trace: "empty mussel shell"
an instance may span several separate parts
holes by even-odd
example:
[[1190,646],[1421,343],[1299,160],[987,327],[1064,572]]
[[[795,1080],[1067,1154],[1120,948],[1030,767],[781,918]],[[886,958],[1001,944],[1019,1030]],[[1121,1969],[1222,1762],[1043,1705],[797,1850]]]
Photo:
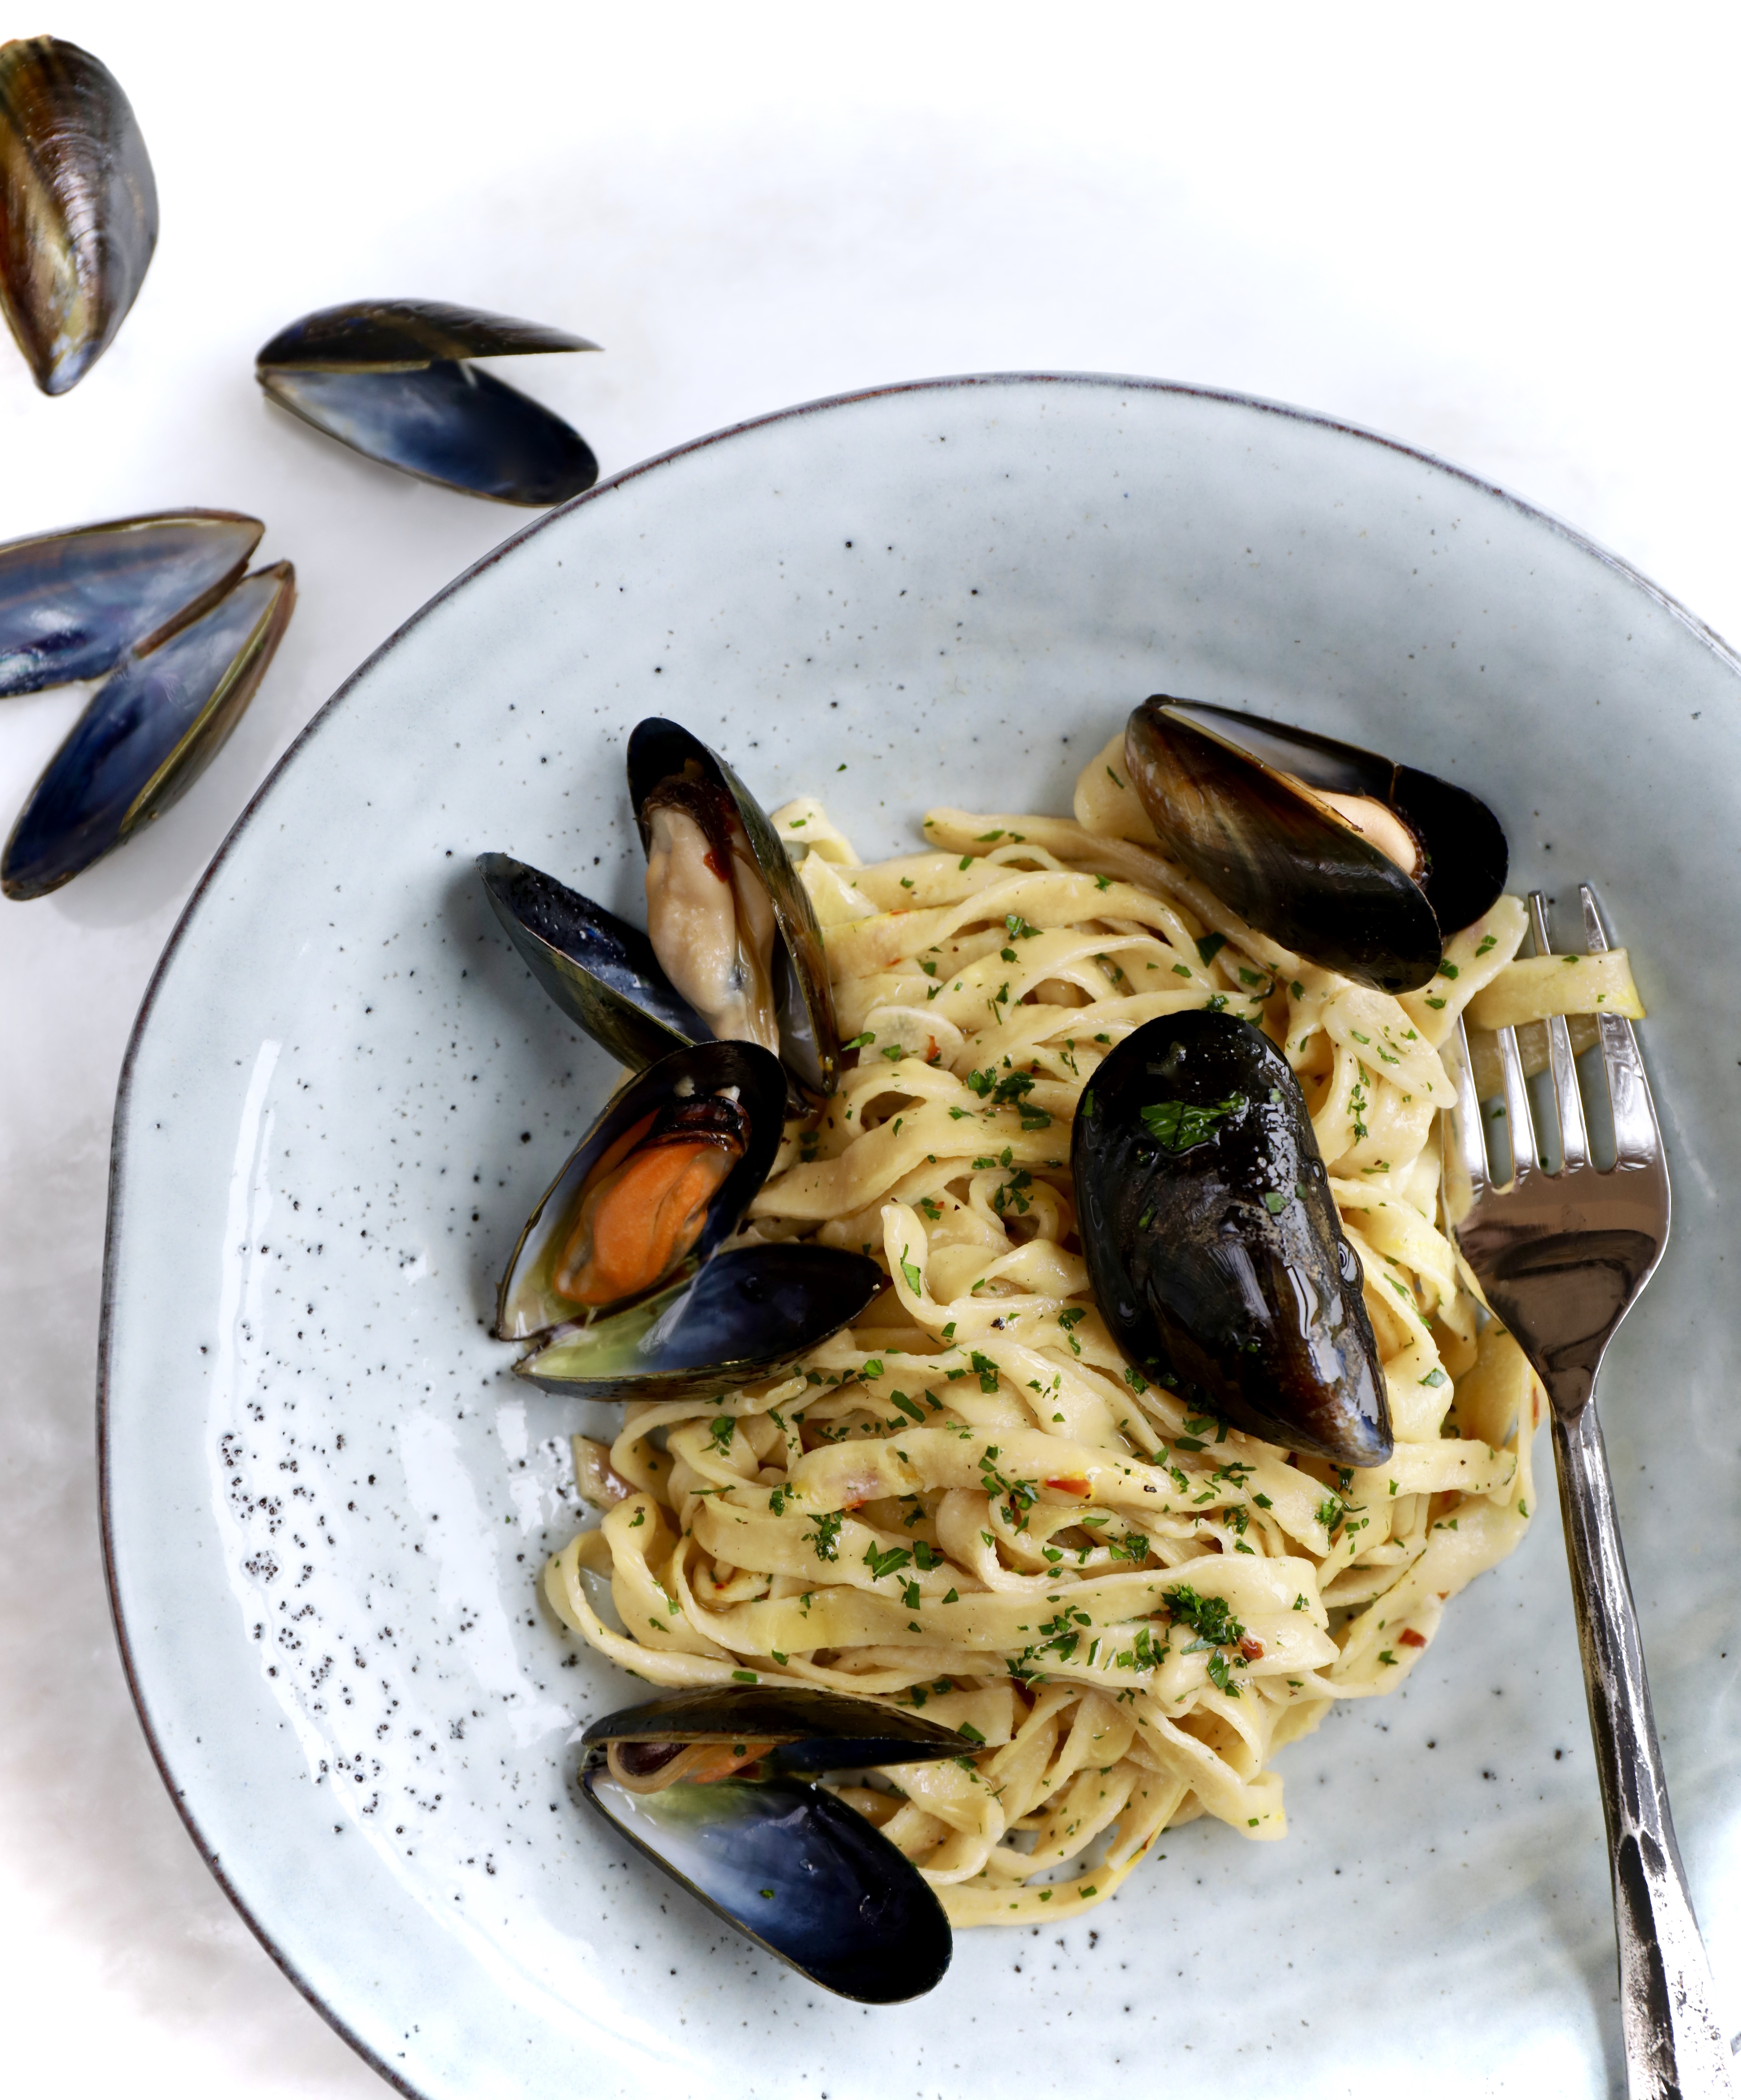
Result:
[[597,1401],[634,1399],[679,1400],[727,1392],[784,1369],[859,1316],[888,1284],[878,1264],[862,1255],[811,1244],[773,1244],[744,1247],[716,1254],[692,1277],[624,1311],[587,1326],[559,1328],[544,1346],[513,1367],[542,1390]]
[[753,1044],[707,1042],[674,1053],[633,1078],[611,1099],[547,1190],[521,1235],[499,1292],[496,1335],[500,1339],[521,1339],[643,1300],[690,1264],[702,1263],[735,1227],[768,1173],[782,1135],[786,1081],[777,1059]]
[[286,561],[248,576],[210,610],[142,654],[131,655],[97,691],[33,789],[0,856],[0,891],[15,900],[37,898],[57,888],[163,813],[189,788],[222,748],[253,695],[289,620],[295,601],[294,571]]
[[397,300],[356,302],[313,312],[282,330],[258,353],[257,379],[269,397],[317,429],[372,459],[443,486],[513,504],[539,507],[566,501],[593,486],[598,462],[583,438],[560,417],[504,382],[461,360],[498,355],[595,350],[599,346],[581,338],[526,322],[432,302]]
[[776,1045],[798,1089],[813,1099],[833,1092],[840,1047],[822,934],[808,893],[764,811],[728,764],[678,723],[655,717],[639,723],[628,739],[628,766],[630,796],[646,852],[650,940],[666,977],[716,1035]]
[[0,307],[40,389],[54,396],[73,388],[108,347],[134,302],[151,261],[159,226],[152,169],[133,110],[117,81],[98,60],[72,43],[42,36],[0,45]]
[[1084,1092],[1073,1127],[1072,1170],[1082,1245],[1097,1299],[1118,1348],[1144,1376],[1171,1384],[1194,1404],[1285,1449],[1312,1452],[1346,1467],[1379,1465],[1392,1450],[1388,1405],[1356,1255],[1343,1235],[1301,1090],[1285,1059],[1257,1028],[1232,1016],[1196,1009],[1148,1021],[1109,1053]]
[[948,1968],[953,1943],[942,1905],[917,1868],[866,1820],[824,1789],[787,1775],[961,1755],[963,1740],[948,1729],[872,1703],[804,1690],[756,1687],[679,1693],[593,1724],[585,1733],[579,1782],[587,1802],[665,1871],[732,1926],[824,1988],[862,2003],[899,2003],[932,1989]]
[[0,696],[104,675],[130,650],[146,655],[175,631],[209,609],[240,577],[264,530],[259,520],[225,511],[192,510],[130,518],[21,540],[0,548]]
[[1247,923],[1306,960],[1392,994],[1419,987],[1435,973],[1448,935],[1478,919],[1502,890],[1508,862],[1505,835],[1491,812],[1474,795],[1422,772],[1333,739],[1217,706],[1155,695],[1135,711],[1127,725],[1125,752],[1132,783],[1166,849]]
[[477,863],[491,905],[515,948],[549,996],[570,1018],[630,1070],[640,1070],[676,1050],[708,1039],[711,1031],[665,979],[646,934],[544,873],[504,854],[479,855]]

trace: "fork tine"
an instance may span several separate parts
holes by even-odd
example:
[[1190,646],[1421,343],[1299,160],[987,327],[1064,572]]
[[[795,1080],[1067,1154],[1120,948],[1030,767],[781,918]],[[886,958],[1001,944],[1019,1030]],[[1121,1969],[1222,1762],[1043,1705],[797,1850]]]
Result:
[[[1597,1017],[1611,1109],[1617,1163],[1644,1165],[1660,1158],[1663,1149],[1660,1132],[1635,1032],[1630,1021],[1623,1016],[1605,1012]],[[1589,950],[1594,954],[1609,948],[1598,903],[1590,885],[1585,884],[1579,888]]]
[[1489,1192],[1489,1176],[1479,1103],[1473,1079],[1472,1064],[1462,1018],[1459,1015],[1452,1041],[1456,1053],[1452,1063],[1458,1094],[1452,1115],[1454,1145],[1443,1162],[1448,1216],[1454,1225]]
[[[1568,1028],[1563,1016],[1554,1015],[1546,1020],[1550,1066],[1564,1170],[1571,1170],[1586,1164],[1588,1158],[1588,1139]],[[1530,893],[1530,916],[1537,953],[1543,955],[1553,953],[1545,893],[1538,890]]]
[[1495,1032],[1503,1073],[1505,1101],[1513,1160],[1513,1180],[1507,1186],[1519,1186],[1527,1180],[1540,1163],[1531,1104],[1514,1029],[1507,1028]]

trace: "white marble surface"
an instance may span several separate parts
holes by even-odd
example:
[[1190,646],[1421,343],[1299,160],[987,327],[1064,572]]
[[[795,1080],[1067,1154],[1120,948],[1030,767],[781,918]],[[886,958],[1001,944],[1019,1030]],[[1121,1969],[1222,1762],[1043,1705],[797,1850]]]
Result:
[[[394,291],[452,298],[580,329],[608,354],[533,367],[524,382],[578,421],[610,472],[702,430],[799,398],[922,373],[1027,366],[1149,372],[1302,401],[1438,450],[1571,518],[1733,636],[1741,633],[1741,527],[1725,496],[1741,442],[1734,387],[1729,112],[1736,31],[1712,10],[1659,11],[1648,42],[1616,14],[1473,10],[1408,26],[1388,11],[1241,11],[899,7],[828,21],[814,8],[386,7],[68,5],[40,24],[99,53],[128,86],[156,162],[165,232],[143,297],[110,355],[72,397],[50,403],[0,345],[0,537],[178,503],[254,509],[300,571],[302,604],[253,710],[217,765],[157,832],[43,903],[0,907],[0,2001],[9,2072],[60,2093],[359,2094],[381,2089],[271,1969],[195,1857],[143,1749],[116,1664],[96,1549],[90,1401],[109,1118],[125,1037],[152,964],[203,863],[277,753],[344,675],[435,589],[518,523],[517,514],[400,481],[267,412],[250,377],[251,351],[285,319],[337,298]],[[79,704],[64,691],[8,703],[0,727],[0,800],[9,815]]]

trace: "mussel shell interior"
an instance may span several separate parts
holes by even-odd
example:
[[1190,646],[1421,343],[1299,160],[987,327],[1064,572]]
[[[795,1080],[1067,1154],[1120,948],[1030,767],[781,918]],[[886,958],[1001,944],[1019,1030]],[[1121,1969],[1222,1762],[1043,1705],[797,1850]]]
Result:
[[512,942],[545,992],[568,1017],[631,1071],[642,1070],[672,1052],[711,1039],[708,1029],[664,977],[646,934],[547,875],[504,854],[485,854],[477,860],[490,902]]
[[1205,703],[1170,699],[1165,702],[1173,717],[1223,735],[1275,770],[1287,772],[1320,789],[1377,799],[1399,814],[1422,845],[1428,866],[1418,879],[1444,934],[1461,930],[1483,915],[1502,893],[1508,871],[1508,845],[1503,829],[1490,809],[1473,793],[1431,774],[1325,735]]
[[562,1329],[540,1351],[515,1365],[516,1371],[543,1389],[596,1400],[650,1398],[669,1401],[725,1392],[789,1365],[859,1316],[887,1284],[883,1270],[867,1257],[826,1246],[779,1244],[740,1248],[713,1255],[691,1279],[587,1326]]
[[689,1743],[701,1740],[756,1740],[779,1745],[770,1761],[790,1771],[826,1771],[963,1754],[965,1740],[956,1732],[909,1710],[805,1686],[778,1684],[707,1686],[671,1692],[591,1723],[581,1738],[584,1747],[631,1741]]
[[579,1776],[584,1797],[610,1824],[735,1928],[825,1988],[860,2002],[892,2005],[934,1988],[949,1966],[953,1942],[942,1904],[915,1867],[866,1820],[823,1789],[788,1779],[679,1782],[654,1793],[631,1793],[590,1762]]
[[257,353],[258,366],[359,372],[413,369],[438,361],[503,355],[596,351],[601,346],[583,338],[544,325],[440,302],[412,300],[356,301],[313,311],[286,326]]
[[656,717],[641,721],[631,735],[627,754],[629,792],[644,847],[650,842],[650,827],[643,811],[649,794],[664,779],[681,774],[692,759],[733,798],[773,905],[779,935],[776,946],[774,995],[778,1008],[782,1056],[800,1089],[815,1097],[834,1091],[840,1048],[831,989],[821,933],[808,893],[761,806],[726,762],[680,724]]
[[208,612],[145,655],[129,657],[95,694],[33,788],[0,856],[0,889],[15,900],[37,897],[57,888],[170,806],[196,780],[227,739],[257,689],[290,617],[295,598],[293,571],[286,562],[248,576]]
[[529,507],[558,504],[590,489],[597,479],[597,460],[583,438],[553,412],[489,373],[446,360],[412,369],[368,370],[260,368],[256,376],[270,398],[317,429],[378,462],[462,492]]
[[[1381,1464],[1393,1448],[1387,1401],[1357,1256],[1342,1233],[1301,1092],[1286,1060],[1254,1026],[1230,1015],[1191,1010],[1144,1023],[1107,1057],[1085,1091],[1073,1129],[1072,1169],[1084,1252],[1100,1306],[1120,1350],[1148,1379],[1165,1379],[1192,1402],[1285,1449],[1310,1451],[1346,1467]],[[1201,1112],[1204,1119],[1175,1146],[1158,1136],[1142,1113],[1166,1102]]]
[[[713,1197],[704,1225],[689,1263],[705,1263],[720,1242],[733,1231],[767,1175],[782,1136],[786,1080],[777,1058],[756,1044],[707,1042],[673,1053],[637,1075],[616,1093],[583,1137],[541,1200],[520,1237],[499,1294],[496,1337],[505,1340],[527,1339],[583,1316],[586,1310],[557,1293],[552,1277],[571,1223],[571,1213],[593,1165],[625,1131],[671,1101],[736,1089],[748,1125],[745,1150]],[[583,1333],[602,1336],[597,1347],[608,1354],[605,1330],[618,1335],[617,1316],[606,1309]],[[641,1312],[657,1301],[649,1296],[635,1310]]]
[[117,80],[100,61],[72,42],[42,36],[0,45],[0,306],[42,390],[55,396],[75,386],[110,344],[138,294],[152,258],[158,229],[157,201],[152,165],[134,112]]
[[264,530],[260,521],[234,513],[192,511],[128,518],[27,539],[0,548],[0,696],[104,675],[130,649],[143,655],[174,629],[198,617],[239,580]]
[[1432,977],[1443,951],[1439,924],[1421,887],[1378,849],[1318,807],[1277,772],[1205,726],[1182,719],[1166,699],[1156,697],[1134,712],[1127,724],[1126,754],[1133,783],[1166,849],[1248,924],[1309,961],[1392,994],[1419,987]]
[[1504,890],[1509,871],[1509,845],[1503,827],[1492,810],[1470,792],[1408,765],[1397,766],[1391,804],[1422,841],[1430,864],[1420,880],[1443,932],[1448,936],[1472,924],[1492,907]]

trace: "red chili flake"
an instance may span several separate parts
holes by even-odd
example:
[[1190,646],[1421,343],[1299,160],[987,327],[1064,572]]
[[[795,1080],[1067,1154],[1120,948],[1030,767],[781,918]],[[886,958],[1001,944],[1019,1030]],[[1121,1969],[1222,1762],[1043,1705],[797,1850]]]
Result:
[[1247,1634],[1242,1637],[1238,1644],[1240,1652],[1248,1662],[1261,1659],[1265,1652],[1263,1643],[1255,1636]]
[[1422,1648],[1427,1644],[1426,1637],[1412,1629],[1405,1629],[1399,1637],[1401,1643]]
[[703,865],[723,884],[729,881],[729,871],[721,867],[713,849],[710,847],[703,857]]
[[1044,1483],[1047,1488],[1086,1498],[1090,1493],[1090,1482],[1084,1477],[1075,1475],[1047,1479]]

